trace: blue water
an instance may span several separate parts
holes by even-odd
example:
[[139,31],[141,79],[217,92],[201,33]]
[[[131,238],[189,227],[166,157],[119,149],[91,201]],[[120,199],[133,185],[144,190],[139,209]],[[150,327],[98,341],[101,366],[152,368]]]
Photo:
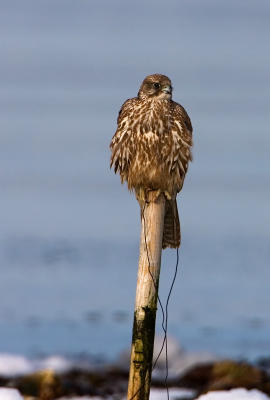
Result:
[[[2,3],[0,17],[0,84],[0,317],[0,351],[18,353],[87,353],[111,357],[129,346],[135,293],[140,225],[138,204],[109,169],[109,143],[115,131],[117,114],[124,100],[135,95],[144,76],[156,72],[167,74],[173,81],[175,100],[186,106],[194,126],[194,157],[179,202],[183,241],[180,253],[180,269],[170,305],[169,330],[187,349],[207,350],[226,356],[256,357],[270,354],[270,334],[269,292],[270,161],[269,108],[270,102],[269,1],[184,1],[172,0],[166,3],[158,0],[146,2],[63,0],[56,1],[16,0]],[[176,256],[175,251],[165,250],[163,258],[160,292],[164,302],[174,271]],[[157,331],[161,332],[159,315]]]

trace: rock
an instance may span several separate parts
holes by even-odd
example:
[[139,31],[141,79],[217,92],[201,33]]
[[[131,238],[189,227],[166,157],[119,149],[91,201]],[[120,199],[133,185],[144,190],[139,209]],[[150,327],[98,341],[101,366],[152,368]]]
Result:
[[203,392],[203,391],[207,386],[209,383],[211,379],[211,375],[213,366],[213,362],[208,364],[196,365],[188,370],[179,380],[177,384],[181,387],[193,388],[199,392]]
[[257,365],[261,368],[264,369],[270,376],[270,358],[269,356],[267,357],[262,357],[257,361]]
[[73,370],[59,376],[61,380],[65,395],[70,395],[74,394],[82,396],[86,395],[97,396],[105,397],[109,395],[113,395],[121,393],[125,393],[127,389],[127,383],[128,375],[116,369],[105,370],[96,372],[92,371],[77,370]]
[[239,363],[232,361],[224,361],[214,364],[211,373],[211,381],[208,387],[210,390],[221,389],[228,389],[237,387],[252,388],[258,387],[264,381],[263,377],[263,373],[261,370],[246,363]]
[[45,370],[19,378],[17,378],[14,384],[23,394],[30,396],[37,397],[41,400],[51,400],[56,398],[60,396],[63,392],[59,377],[51,370]]
[[179,385],[183,387],[190,387],[198,390],[199,393],[203,393],[215,390],[228,390],[234,388],[258,389],[267,394],[270,394],[270,380],[266,372],[245,362],[237,362],[229,360],[225,360],[205,365],[199,365],[192,368],[179,380]]
[[112,395],[118,395],[126,392],[128,375],[117,369],[110,368],[94,371],[87,371],[78,369],[74,369],[64,373],[58,374],[50,370],[46,370],[39,372],[23,376],[7,378],[2,379],[3,384],[6,386],[19,389],[26,399],[29,400],[34,398],[40,400],[50,400],[65,396],[69,397],[74,395],[83,396],[97,396],[104,397]]
[[[57,398],[69,398],[73,396],[98,396],[102,398],[109,397],[118,399],[126,393],[128,377],[128,371],[124,370],[118,366],[107,366],[106,368],[89,370],[81,369],[75,369],[57,374],[51,370],[47,370],[18,377],[0,378],[0,384],[10,388],[18,388],[23,395],[41,400],[51,400]],[[265,370],[247,363],[225,360],[221,361],[210,362],[206,364],[197,364],[189,369],[181,375],[178,375],[175,379],[168,382],[170,387],[174,387],[191,389],[196,396],[211,391],[236,389],[240,387],[248,389],[256,389],[270,395],[270,381],[269,376]],[[158,387],[164,387],[164,380],[157,381],[153,378],[153,386]],[[179,354],[174,359],[176,364]]]

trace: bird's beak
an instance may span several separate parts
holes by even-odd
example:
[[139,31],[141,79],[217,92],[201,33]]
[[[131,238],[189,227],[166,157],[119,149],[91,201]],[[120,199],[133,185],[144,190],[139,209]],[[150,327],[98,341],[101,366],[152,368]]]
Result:
[[171,94],[172,92],[172,87],[169,85],[164,86],[162,88],[162,92],[166,93],[167,94]]

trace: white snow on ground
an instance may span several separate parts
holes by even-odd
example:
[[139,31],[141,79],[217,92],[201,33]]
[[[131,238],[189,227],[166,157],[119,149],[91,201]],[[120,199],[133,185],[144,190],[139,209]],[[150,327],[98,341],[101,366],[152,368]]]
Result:
[[104,400],[100,397],[95,397],[97,396],[91,397],[84,396],[82,397],[75,397],[61,398],[58,400]]
[[[206,352],[195,352],[187,351],[182,348],[178,340],[171,336],[167,336],[168,346],[169,373],[169,379],[173,379],[180,376],[188,369],[198,364],[202,364],[211,362],[215,361],[219,358],[212,353]],[[155,368],[152,375],[154,379],[155,378],[164,379],[166,371],[166,354],[164,350],[159,357]],[[155,339],[154,350],[154,354],[153,359],[155,360],[157,358],[163,343],[163,336],[157,336]]]
[[64,372],[72,367],[72,363],[64,357],[58,356],[53,356],[38,360],[30,360],[23,356],[10,354],[0,353],[0,375],[5,376],[10,376],[26,374],[45,369],[51,369],[57,372]]
[[[95,397],[97,396],[90,397],[84,396],[82,397],[75,397],[61,398],[58,400],[104,400],[100,397]],[[107,400],[111,400],[109,399],[107,398]]]
[[[206,394],[200,396],[197,400],[269,400],[269,397],[263,393],[255,389],[251,390],[241,389],[234,389],[227,391],[218,391],[210,392]],[[23,398],[19,392],[15,389],[0,388],[0,400],[23,400]],[[174,400],[184,398],[191,398],[195,394],[191,390],[179,389],[170,389],[170,400]],[[150,400],[167,400],[166,390],[152,389],[150,395]],[[103,400],[99,397],[89,397],[85,396],[83,397],[74,397],[67,399],[70,400]],[[67,400],[66,397],[59,400]]]
[[50,369],[54,370],[56,372],[64,372],[70,369],[71,369],[74,364],[72,362],[61,356],[54,355],[41,360],[36,360],[33,364],[35,370]]
[[23,398],[20,393],[16,389],[12,389],[2,388],[0,386],[0,400],[23,400]]
[[20,374],[24,374],[31,373],[32,371],[32,363],[24,357],[23,356],[7,354],[0,354],[0,375],[4,376],[8,376]]
[[[0,375],[5,376],[11,376],[28,374],[40,370],[47,369],[51,369],[57,372],[64,372],[70,369],[74,366],[88,369],[95,366],[89,361],[74,359],[73,360],[59,355],[53,355],[46,358],[34,359],[30,359],[22,355],[0,353]],[[172,379],[183,374],[183,372],[194,365],[216,360],[218,358],[212,354],[204,352],[188,352],[184,350],[176,339],[172,337],[168,337],[169,379]],[[156,367],[153,372],[153,378],[164,379],[166,371],[166,363],[165,352],[163,351],[158,360]],[[128,349],[114,362],[119,366],[123,368],[128,368],[130,359],[130,349]],[[162,345],[163,337],[158,336],[155,341],[154,359],[156,359]]]
[[[23,398],[20,394],[16,389],[12,389],[0,388],[0,400],[23,400]],[[174,388],[176,389],[170,389],[170,400],[174,400],[184,398],[186,399],[190,397],[191,399],[194,395],[194,391],[186,389],[180,389]],[[151,389],[150,400],[167,400],[167,395],[166,390],[155,389]],[[85,396],[81,397],[62,398],[58,400],[102,400],[102,397],[95,397]]]
[[269,400],[270,398],[265,394],[255,389],[251,390],[247,390],[242,388],[237,388],[239,389],[234,389],[227,391],[216,391],[210,392],[201,396],[196,399],[198,400]]
[[[172,388],[169,392],[170,396],[170,400],[180,400],[183,398],[187,399],[189,398],[193,398],[194,396],[194,391],[188,389]],[[155,389],[151,389],[150,396],[150,400],[167,400],[167,394],[166,390]],[[102,398],[98,397],[73,397],[71,398],[63,398],[58,400],[102,400]],[[125,395],[122,400],[126,400],[126,396]]]
[[[179,400],[183,398],[187,399],[190,398],[190,399],[194,397],[195,392],[193,390],[176,388],[170,388],[169,391],[170,400]],[[155,389],[151,389],[150,396],[150,400],[167,400],[167,391],[165,390]]]
[[[255,389],[249,390],[240,388],[238,389],[234,389],[227,391],[214,391],[200,396],[196,400],[269,400],[269,397],[263,393]],[[190,390],[181,389],[175,388],[176,389],[171,388],[169,394],[170,392],[170,400],[180,400],[183,398],[191,398],[194,396],[194,392]],[[166,390],[155,389],[151,389],[150,400],[167,400],[167,395]],[[58,400],[102,400],[102,398],[96,397],[75,397],[67,399],[63,398]],[[125,396],[122,400],[126,399]],[[0,400],[2,400],[1,396]]]

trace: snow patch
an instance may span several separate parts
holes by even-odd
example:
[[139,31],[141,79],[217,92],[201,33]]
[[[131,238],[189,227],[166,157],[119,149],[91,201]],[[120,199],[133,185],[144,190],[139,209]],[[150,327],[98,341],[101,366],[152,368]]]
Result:
[[270,398],[265,394],[261,392],[256,389],[248,390],[241,388],[237,388],[239,389],[234,389],[227,391],[215,391],[202,395],[197,398],[197,400],[269,400]]
[[45,359],[34,362],[33,365],[36,371],[37,370],[50,369],[54,371],[59,373],[64,372],[72,368],[73,364],[73,363],[65,358],[60,356],[55,355],[45,358]]
[[57,372],[64,372],[71,368],[72,364],[70,361],[63,357],[55,355],[42,359],[30,360],[23,356],[10,354],[0,353],[0,376],[11,376],[22,375],[32,373],[41,370],[47,369],[51,369]]
[[61,398],[58,400],[102,400],[102,398],[101,397],[91,396],[93,397],[84,396],[82,397],[75,397]]
[[[186,370],[187,370],[198,364],[203,364],[211,362],[218,360],[218,357],[211,353],[205,352],[195,352],[185,351],[181,346],[176,338],[169,336],[167,337],[168,343],[169,379],[174,379],[184,374]],[[166,374],[166,354],[164,350],[159,357],[157,362],[156,367],[153,371],[152,375],[154,379],[164,379]],[[154,354],[153,359],[155,360],[157,358],[163,343],[163,336],[157,336],[155,340],[154,350]]]
[[32,363],[24,357],[19,355],[4,354],[0,354],[0,375],[5,376],[10,376],[14,375],[27,374],[32,372],[33,368]]
[[23,400],[23,398],[19,392],[19,391],[15,389],[1,388],[0,386],[0,400]]
[[[176,400],[187,399],[191,398],[190,399],[194,398],[195,391],[194,390],[186,389],[170,388],[169,390],[169,394],[170,400]],[[156,389],[152,388],[150,392],[150,400],[167,400],[167,391],[165,390]]]

